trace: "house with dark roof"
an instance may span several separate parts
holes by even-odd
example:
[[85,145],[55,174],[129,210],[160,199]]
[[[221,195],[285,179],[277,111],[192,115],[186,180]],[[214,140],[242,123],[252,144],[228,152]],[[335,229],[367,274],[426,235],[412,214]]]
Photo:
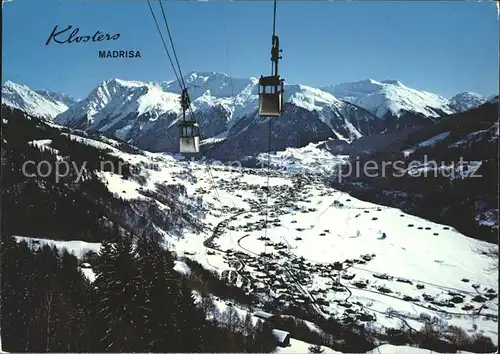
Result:
[[277,343],[278,346],[282,347],[286,347],[290,345],[290,334],[289,332],[277,329],[273,329],[272,332],[272,333],[276,339]]

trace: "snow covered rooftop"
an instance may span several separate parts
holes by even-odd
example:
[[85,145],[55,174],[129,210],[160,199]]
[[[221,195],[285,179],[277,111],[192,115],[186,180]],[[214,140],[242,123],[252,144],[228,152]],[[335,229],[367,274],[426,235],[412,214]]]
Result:
[[254,316],[265,319],[268,319],[273,317],[276,315],[262,311],[256,311],[254,314]]
[[276,337],[279,342],[283,343],[286,339],[286,338],[290,336],[290,333],[282,330],[277,329],[273,329],[272,332],[272,334]]

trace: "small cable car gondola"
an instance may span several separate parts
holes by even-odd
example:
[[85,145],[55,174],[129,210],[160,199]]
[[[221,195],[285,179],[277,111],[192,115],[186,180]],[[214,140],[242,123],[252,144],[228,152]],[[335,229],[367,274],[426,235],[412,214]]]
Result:
[[274,2],[274,8],[273,31],[272,37],[271,60],[273,64],[271,76],[261,76],[259,80],[259,115],[263,117],[279,117],[283,111],[284,107],[283,97],[284,89],[284,79],[281,79],[278,73],[278,61],[283,58],[280,55],[281,51],[279,44],[279,37],[275,35],[276,4],[276,0]]
[[283,111],[283,80],[281,80],[279,76],[262,76],[259,80],[259,116],[273,116],[275,117],[280,116]]
[[187,89],[183,89],[181,96],[181,106],[183,114],[183,119],[179,126],[179,149],[180,153],[199,153],[199,141],[200,131],[199,126],[196,121],[192,120],[186,120],[186,111],[190,106],[190,102],[188,94]]
[[199,128],[198,124],[194,121],[182,121],[179,127],[180,133],[179,131],[180,143],[180,153],[199,153]]

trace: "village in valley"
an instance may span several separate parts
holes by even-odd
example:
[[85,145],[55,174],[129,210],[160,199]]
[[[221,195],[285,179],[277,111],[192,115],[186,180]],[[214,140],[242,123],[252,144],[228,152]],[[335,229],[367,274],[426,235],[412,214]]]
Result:
[[[361,201],[341,192],[325,187],[325,179],[319,175],[294,174],[272,171],[269,188],[265,183],[266,171],[217,166],[211,168],[218,195],[209,203],[210,188],[199,187],[193,192],[204,195],[206,220],[213,231],[203,242],[204,250],[199,249],[199,238],[187,236],[175,246],[178,250],[217,272],[223,280],[258,299],[254,305],[275,315],[290,313],[300,308],[311,318],[336,318],[348,323],[360,322],[376,327],[397,328],[403,322],[417,329],[428,321],[480,322],[487,332],[497,330],[497,287],[488,275],[482,277],[467,267],[452,275],[449,267],[466,266],[454,257],[448,258],[442,253],[430,261],[418,255],[429,249],[419,249],[422,239],[429,240],[429,246],[435,240],[454,238],[464,243],[463,251],[473,255],[475,262],[489,262],[482,254],[473,252],[475,241],[465,237],[449,226],[436,224],[401,212],[397,210]],[[194,175],[199,184],[203,179],[194,164],[186,163],[186,170],[181,174]],[[266,219],[266,201],[269,196],[269,209]],[[428,278],[434,272],[436,279]]]

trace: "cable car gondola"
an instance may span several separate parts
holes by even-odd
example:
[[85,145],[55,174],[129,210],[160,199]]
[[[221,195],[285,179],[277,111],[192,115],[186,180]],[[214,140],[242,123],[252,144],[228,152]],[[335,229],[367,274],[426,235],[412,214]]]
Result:
[[179,126],[179,149],[180,153],[199,153],[199,138],[200,132],[199,126],[195,120],[186,120],[185,112],[190,106],[190,102],[187,89],[184,88],[181,95],[181,106],[183,114],[183,119]]
[[198,124],[194,121],[182,121],[179,126],[180,134],[179,133],[180,139],[179,145],[180,147],[180,153],[199,153],[199,128]]
[[283,111],[284,107],[283,97],[284,89],[284,79],[281,79],[278,73],[278,61],[283,58],[279,55],[282,51],[279,47],[279,37],[275,35],[276,4],[276,0],[274,2],[274,9],[273,30],[272,39],[271,60],[273,64],[271,76],[261,76],[259,80],[259,115],[265,117],[279,117]]
[[278,76],[262,76],[259,80],[259,115],[267,117],[272,116],[276,117],[280,116],[283,111],[283,80]]

